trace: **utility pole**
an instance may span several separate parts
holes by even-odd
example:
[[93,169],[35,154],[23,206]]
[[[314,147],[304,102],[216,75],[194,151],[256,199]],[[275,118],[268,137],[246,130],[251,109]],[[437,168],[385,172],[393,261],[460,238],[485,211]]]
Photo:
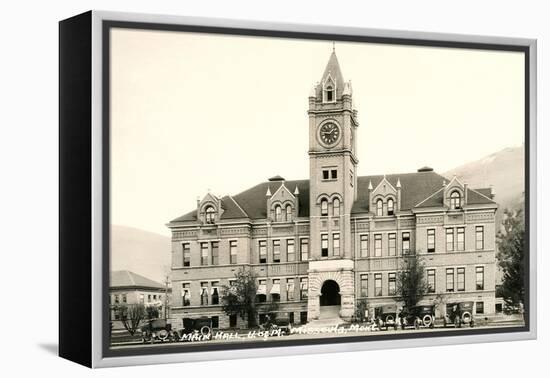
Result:
[[167,274],[165,277],[165,291],[164,316],[165,322],[167,319],[167,315],[168,297],[168,289],[169,277]]

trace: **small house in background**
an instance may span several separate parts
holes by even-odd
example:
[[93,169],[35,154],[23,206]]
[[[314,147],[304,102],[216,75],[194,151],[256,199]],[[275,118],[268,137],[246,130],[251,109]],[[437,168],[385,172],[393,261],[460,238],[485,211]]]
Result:
[[146,307],[154,306],[158,308],[160,318],[169,317],[169,303],[171,288],[164,283],[157,282],[133,272],[125,270],[111,272],[110,279],[109,299],[110,307],[110,319],[113,323],[113,329],[120,329],[124,327],[121,321],[119,313],[116,309],[118,306],[125,305],[143,304]]

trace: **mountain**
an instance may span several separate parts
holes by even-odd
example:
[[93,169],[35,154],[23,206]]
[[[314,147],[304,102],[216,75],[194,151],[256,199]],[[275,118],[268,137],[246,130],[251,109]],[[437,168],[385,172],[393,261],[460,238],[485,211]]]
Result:
[[483,158],[450,170],[443,175],[450,179],[455,175],[463,182],[468,184],[470,188],[486,188],[492,185],[495,196],[495,200],[499,205],[499,214],[506,208],[516,208],[521,202],[523,197],[524,187],[524,155],[525,157],[524,145],[520,147],[506,148]]
[[169,271],[171,263],[171,245],[170,238],[162,235],[134,228],[124,226],[114,225],[111,228],[111,271],[128,270],[151,279],[160,283],[164,282],[165,278],[165,274]]

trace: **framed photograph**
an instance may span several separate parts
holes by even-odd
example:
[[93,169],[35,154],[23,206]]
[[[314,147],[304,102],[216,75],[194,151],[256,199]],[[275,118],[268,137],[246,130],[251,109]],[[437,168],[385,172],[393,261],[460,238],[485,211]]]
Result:
[[301,25],[91,11],[60,22],[60,356],[91,367],[194,361],[528,339],[536,338],[536,66],[536,41],[528,39]]

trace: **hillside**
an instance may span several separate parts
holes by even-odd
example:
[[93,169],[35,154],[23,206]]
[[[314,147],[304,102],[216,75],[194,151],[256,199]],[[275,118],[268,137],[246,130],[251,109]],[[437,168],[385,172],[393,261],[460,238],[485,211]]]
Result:
[[165,236],[129,227],[113,225],[111,229],[111,270],[129,270],[158,282],[163,282],[166,273],[170,268],[171,251],[170,238]]
[[444,175],[450,179],[455,175],[472,188],[486,188],[492,185],[495,193],[495,200],[499,205],[499,214],[506,208],[513,208],[517,206],[522,199],[524,188],[524,145],[520,147],[507,148],[476,161],[471,162],[444,173]]

